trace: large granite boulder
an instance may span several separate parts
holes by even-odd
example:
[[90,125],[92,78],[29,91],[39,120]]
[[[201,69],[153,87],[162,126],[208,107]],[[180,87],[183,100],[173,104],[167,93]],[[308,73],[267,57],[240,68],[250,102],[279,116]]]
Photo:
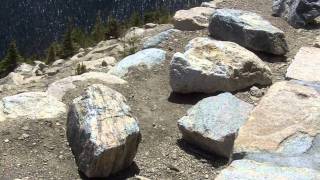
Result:
[[59,101],[58,99],[43,92],[27,92],[12,96],[4,97],[0,102],[1,106],[0,107],[0,114],[1,116],[0,120],[13,119],[21,120],[22,119],[31,119],[29,120],[42,119],[47,120],[57,118],[63,116],[67,112],[65,104]]
[[268,92],[261,100],[258,105],[251,114],[247,122],[240,129],[238,138],[236,140],[236,152],[244,153],[248,159],[253,159],[262,162],[271,162],[282,166],[305,167],[320,170],[320,84],[307,83],[300,81],[284,81],[272,85]]
[[47,92],[48,94],[53,96],[60,100],[62,100],[62,99],[67,92],[71,90],[76,88],[75,82],[85,82],[90,80],[94,80],[102,82],[106,84],[123,84],[128,83],[118,77],[106,73],[98,72],[89,72],[81,75],[67,77],[54,82],[48,86]]
[[206,93],[213,93],[221,91],[227,91],[229,92],[243,89],[251,86],[255,84],[264,85],[270,85],[272,82],[271,71],[267,65],[253,53],[233,42],[219,41],[208,38],[195,38],[187,45],[185,54],[176,53],[173,58],[170,65],[170,84],[174,92],[183,93],[191,93],[195,92]]
[[302,80],[305,81],[316,82],[320,83],[320,50],[319,48],[311,47],[302,47],[297,54],[294,59],[292,63],[287,70],[287,72],[286,77],[290,79]]
[[173,18],[174,20],[174,27],[177,29],[185,31],[191,31],[203,29],[208,27],[209,23],[209,17],[214,13],[215,9],[207,7],[197,7],[187,10],[181,10],[177,11]]
[[147,39],[145,41],[143,45],[144,50],[145,49],[149,48],[153,48],[157,46],[163,42],[169,39],[172,35],[173,34],[179,32],[180,32],[180,30],[174,29],[170,29],[168,30],[167,30],[158,34]]
[[130,68],[134,68],[140,66],[140,65],[144,65],[149,69],[150,69],[156,65],[158,65],[162,63],[166,60],[166,51],[159,49],[153,48],[149,48],[151,49],[146,49],[138,52],[123,59],[112,68],[108,73],[119,77],[123,77],[124,76],[129,72]]
[[283,18],[291,25],[296,28],[300,28],[305,26],[309,23],[316,18],[320,16],[320,1],[318,0],[273,0],[273,5],[272,9],[273,11],[273,15],[278,16]]
[[242,46],[256,51],[260,51],[277,55],[285,55],[288,51],[288,47],[285,38],[284,32],[277,28],[271,25],[272,24],[257,14],[251,12],[232,9],[217,9],[210,19],[209,31],[210,35],[216,39],[235,42]]
[[130,108],[126,103],[126,98],[119,93],[103,85],[96,84],[87,88],[85,92],[79,97],[74,100],[69,110],[67,126],[67,136],[71,149],[75,156],[76,162],[80,170],[89,178],[98,177],[107,177],[111,174],[116,173],[130,166],[132,163],[137,151],[141,136],[137,120],[131,115]]
[[185,116],[178,121],[178,126],[182,134],[184,139],[188,142],[197,146],[206,151],[223,157],[230,158],[233,152],[234,141],[236,137],[238,129],[245,123],[253,106],[247,103],[240,100],[231,94],[229,93],[224,93],[217,96],[207,98],[202,100],[189,110],[187,116]]
[[320,179],[320,175],[319,171],[314,170],[305,168],[300,168],[280,166],[268,163],[259,163],[254,161],[248,160],[238,160],[233,162],[230,166],[223,170],[221,172],[216,178],[215,180],[257,180],[259,179],[268,180],[313,180]]

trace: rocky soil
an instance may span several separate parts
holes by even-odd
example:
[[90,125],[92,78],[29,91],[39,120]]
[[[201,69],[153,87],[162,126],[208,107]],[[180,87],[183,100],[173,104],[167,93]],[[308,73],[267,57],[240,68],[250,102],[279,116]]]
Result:
[[[220,171],[227,166],[228,160],[208,154],[184,142],[181,138],[177,125],[177,120],[186,115],[186,111],[202,99],[212,95],[204,94],[192,94],[184,95],[173,93],[169,84],[169,64],[175,52],[184,52],[185,45],[195,37],[208,37],[208,30],[174,32],[171,37],[156,47],[167,51],[165,62],[148,70],[144,67],[140,66],[130,71],[123,79],[127,81],[127,84],[119,84],[109,83],[102,80],[92,79],[84,81],[74,81],[77,88],[70,90],[63,96],[62,101],[67,105],[71,103],[74,98],[78,97],[89,84],[99,83],[106,84],[126,97],[133,114],[139,121],[142,138],[134,163],[129,169],[109,178],[112,179],[143,179],[143,177],[153,179],[214,179]],[[0,121],[0,179],[87,179],[84,175],[79,172],[66,138],[66,125],[67,113],[57,118],[51,119],[18,118],[10,120]],[[226,0],[219,4],[219,7],[235,8],[256,12],[268,20],[275,26],[284,31],[289,47],[289,53],[285,56],[277,56],[261,53],[257,53],[261,59],[265,61],[271,69],[273,82],[284,80],[286,71],[293,58],[301,47],[311,45],[320,33],[320,24],[314,24],[304,29],[294,29],[283,20],[272,16],[272,0]],[[45,91],[51,83],[74,74],[77,60],[59,65],[59,72],[52,76],[45,76],[41,79],[25,84],[1,86],[0,91],[0,98],[28,91]],[[257,96],[248,88],[234,93],[240,99],[256,106],[261,97]],[[258,91],[264,93],[270,87],[259,87]],[[151,37],[166,28],[149,33]],[[99,69],[100,72],[107,72],[107,69]],[[117,62],[122,58],[116,57]]]

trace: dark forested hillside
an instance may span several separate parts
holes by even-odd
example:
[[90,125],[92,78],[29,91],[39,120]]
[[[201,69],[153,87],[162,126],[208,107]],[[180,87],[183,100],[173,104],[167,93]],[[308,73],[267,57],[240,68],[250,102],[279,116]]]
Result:
[[94,23],[97,12],[101,11],[102,17],[106,17],[111,14],[121,20],[128,18],[134,11],[142,13],[148,11],[162,8],[172,12],[177,9],[184,8],[200,4],[203,0],[2,0],[0,8],[0,20],[1,24],[0,29],[0,58],[2,58],[11,39],[15,39],[20,50],[25,55],[29,55],[32,53],[39,53],[48,47],[51,42],[60,38],[65,29],[68,19],[71,19],[75,25],[83,28],[90,29]]

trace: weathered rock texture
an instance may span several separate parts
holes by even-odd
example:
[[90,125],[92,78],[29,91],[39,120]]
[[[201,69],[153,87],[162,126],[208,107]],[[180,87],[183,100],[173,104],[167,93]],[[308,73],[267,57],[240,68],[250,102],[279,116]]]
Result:
[[279,82],[273,85],[262,99],[256,108],[254,109],[245,125],[240,129],[238,138],[236,140],[236,151],[246,153],[248,158],[263,162],[272,162],[281,165],[299,167],[306,167],[320,170],[320,84],[305,83],[301,81],[285,81]]
[[320,84],[320,48],[310,47],[302,47],[297,54],[294,59],[292,63],[287,70],[287,72],[286,77],[290,79],[302,80],[304,81],[319,82]]
[[145,49],[149,48],[153,48],[157,46],[163,42],[164,41],[170,38],[174,32],[175,33],[180,32],[179,30],[175,29],[170,29],[168,30],[167,30],[156,35],[147,39],[146,40],[143,45],[144,50]]
[[247,103],[240,100],[228,92],[214,97],[210,97],[202,100],[189,110],[187,116],[181,118],[178,122],[178,126],[182,134],[184,139],[188,142],[197,146],[206,151],[223,157],[230,158],[233,152],[234,141],[236,137],[238,129],[244,124],[253,106]]
[[296,28],[300,28],[305,26],[309,23],[316,18],[320,16],[320,1],[318,0],[273,0],[273,5],[272,9],[273,11],[273,15],[278,16],[283,18],[291,25]]
[[215,9],[207,7],[197,7],[187,10],[181,10],[177,11],[174,17],[173,16],[174,22],[174,27],[177,29],[187,31],[191,31],[203,29],[208,27],[209,23],[209,18],[213,13],[215,10]]
[[164,62],[166,58],[166,53],[164,50],[153,48],[149,48],[151,49],[146,49],[138,52],[125,58],[115,65],[109,72],[111,74],[119,77],[123,77],[124,76],[129,72],[130,68],[134,68],[140,66],[140,65],[144,65],[149,69],[156,65],[158,65]]
[[98,72],[89,72],[81,75],[75,76],[70,76],[63,79],[61,79],[49,85],[47,92],[48,94],[53,96],[59,99],[60,100],[62,100],[63,96],[69,91],[76,88],[75,82],[83,82],[91,80],[97,80],[107,84],[123,84],[127,83],[127,82],[115,76],[106,73]]
[[211,36],[217,39],[235,42],[242,46],[256,51],[260,51],[273,54],[280,55],[285,55],[288,51],[288,47],[285,38],[284,32],[277,28],[271,25],[272,24],[257,14],[251,12],[231,9],[217,9],[210,19],[209,31]]
[[21,120],[22,119],[28,119],[32,120],[39,119],[51,119],[60,117],[66,113],[66,108],[65,104],[59,101],[54,97],[47,94],[43,92],[29,92],[25,93],[18,94],[13,96],[5,97],[0,101],[0,116],[1,116],[0,120],[13,119]]
[[67,135],[69,143],[76,159],[76,162],[80,170],[88,177],[107,177],[111,174],[116,173],[128,167],[132,164],[134,158],[141,138],[140,131],[136,119],[132,117],[129,106],[126,103],[126,99],[119,93],[103,85],[92,85],[84,92],[82,96],[75,99],[70,107],[68,116],[67,129]]
[[320,172],[310,169],[304,168],[284,167],[275,165],[268,163],[259,163],[254,161],[248,160],[238,160],[233,162],[229,167],[221,171],[221,172],[216,178],[216,180],[255,180],[259,179],[268,180],[274,180],[278,179],[289,180],[315,180],[320,178]]
[[218,41],[207,38],[195,38],[187,45],[185,54],[180,53],[176,53],[173,58],[170,65],[170,83],[174,92],[183,93],[201,92],[204,93],[214,93],[220,91],[235,91],[249,87],[255,84],[264,85],[268,85],[272,83],[271,76],[271,72],[268,66],[263,63],[256,55],[235,43],[223,41]]

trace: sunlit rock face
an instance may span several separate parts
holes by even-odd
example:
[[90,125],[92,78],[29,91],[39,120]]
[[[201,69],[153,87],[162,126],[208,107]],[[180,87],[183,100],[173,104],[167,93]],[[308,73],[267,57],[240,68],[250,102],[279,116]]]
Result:
[[[16,40],[20,50],[25,53],[30,54],[34,52],[42,52],[53,41],[58,39],[65,30],[68,19],[72,19],[74,24],[81,27],[86,27],[87,29],[91,29],[97,14],[100,11],[103,18],[112,15],[120,19],[127,19],[134,11],[139,12],[149,11],[162,8],[173,12],[179,9],[183,9],[189,7],[193,7],[206,0],[89,0],[33,0],[2,0],[0,10],[0,22],[4,25],[0,27],[0,58],[4,55],[8,42],[12,39]],[[39,34],[43,34],[45,36],[39,36]]]

